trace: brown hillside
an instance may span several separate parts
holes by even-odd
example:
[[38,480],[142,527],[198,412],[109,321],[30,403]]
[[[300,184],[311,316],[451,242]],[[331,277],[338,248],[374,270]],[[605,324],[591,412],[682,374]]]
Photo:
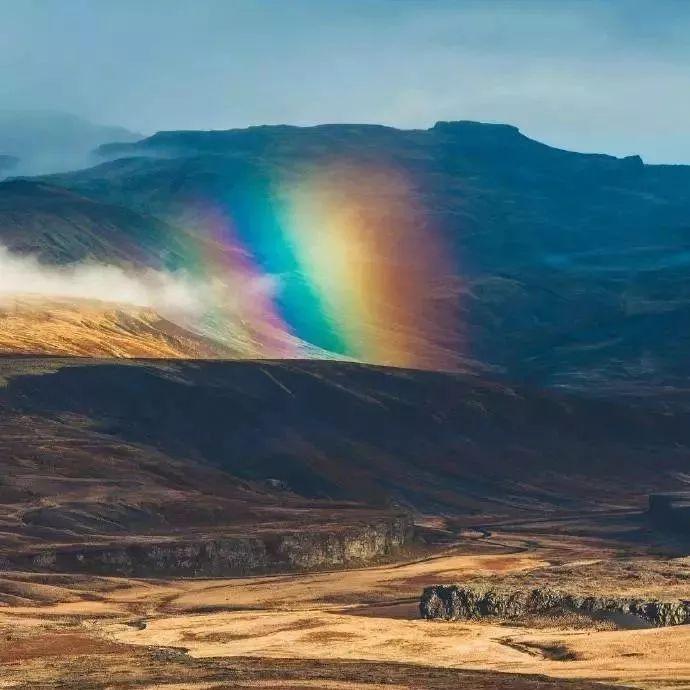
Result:
[[163,318],[150,308],[88,300],[34,296],[11,296],[0,299],[0,353],[131,358],[220,358],[237,356],[237,352],[231,348],[189,331]]

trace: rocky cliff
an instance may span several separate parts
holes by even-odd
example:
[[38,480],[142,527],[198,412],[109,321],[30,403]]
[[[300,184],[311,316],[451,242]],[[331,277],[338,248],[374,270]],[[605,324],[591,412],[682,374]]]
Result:
[[663,601],[616,597],[581,596],[561,591],[542,588],[523,590],[465,587],[457,585],[439,585],[427,587],[423,592],[420,603],[420,613],[423,618],[443,620],[476,619],[491,617],[502,619],[518,619],[530,614],[546,614],[576,612],[593,616],[619,614],[634,616],[653,626],[680,625],[690,623],[690,601]]
[[144,577],[169,575],[182,576],[230,576],[256,573],[345,567],[370,563],[395,555],[413,539],[413,525],[410,516],[398,515],[367,524],[356,525],[343,529],[333,527],[316,530],[289,533],[269,532],[261,534],[177,540],[152,538],[147,541],[140,538],[135,542],[120,541],[116,544],[50,548],[25,556],[21,563],[12,564],[34,569]]

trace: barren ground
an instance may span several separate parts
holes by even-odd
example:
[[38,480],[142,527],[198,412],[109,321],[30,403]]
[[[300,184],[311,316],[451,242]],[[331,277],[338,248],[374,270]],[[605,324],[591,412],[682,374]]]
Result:
[[[345,571],[208,580],[156,580],[7,573],[0,586],[22,591],[23,603],[4,607],[0,613],[0,688],[165,688],[169,690],[232,688],[537,688],[630,686],[650,689],[690,688],[690,627],[621,630],[612,625],[555,620],[506,625],[495,622],[427,622],[417,618],[417,597],[426,584],[461,581],[480,576],[532,581],[577,583],[579,579],[599,589],[676,596],[690,595],[688,560],[657,555],[634,541],[599,537],[600,522],[623,535],[631,517],[591,519],[589,536],[571,535],[562,523],[561,534],[551,535],[549,524],[529,535],[513,529],[481,537],[473,533],[438,555],[410,562]],[[575,532],[584,531],[584,521],[574,520]]]
[[[668,415],[660,405],[606,403],[570,396],[520,391],[458,375],[387,369],[332,362],[127,362],[26,357],[0,360],[0,569],[0,688],[18,690],[218,690],[222,688],[392,688],[518,690],[633,686],[653,690],[690,687],[690,627],[618,630],[614,624],[573,618],[441,623],[419,620],[417,603],[424,586],[490,577],[514,583],[690,599],[688,546],[653,532],[641,512],[646,493],[687,484],[688,417],[683,407]],[[358,569],[205,579],[142,579],[93,575],[103,570],[42,564],[50,550],[124,545],[129,539],[155,546],[176,539],[186,542],[278,529],[300,534],[379,520],[397,504],[412,506],[425,544],[383,558]]]

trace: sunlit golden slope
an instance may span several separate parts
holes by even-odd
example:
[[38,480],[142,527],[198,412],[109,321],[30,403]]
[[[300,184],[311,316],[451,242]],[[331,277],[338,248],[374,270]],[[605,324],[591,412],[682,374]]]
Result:
[[90,300],[47,298],[39,296],[13,296],[0,299],[0,353],[27,353],[105,357],[214,358],[239,356],[234,349],[193,333],[163,318],[152,309]]

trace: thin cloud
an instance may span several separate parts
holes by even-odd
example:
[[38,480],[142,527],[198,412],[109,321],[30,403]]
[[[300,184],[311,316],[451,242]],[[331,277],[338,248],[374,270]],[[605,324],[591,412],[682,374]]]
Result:
[[116,266],[88,262],[61,267],[43,265],[34,257],[13,254],[0,245],[0,295],[38,295],[46,297],[99,300],[105,302],[120,303],[153,308],[162,312],[175,313],[192,313],[202,308],[202,286],[195,284],[184,274],[174,274],[152,270],[147,270],[133,273]]

